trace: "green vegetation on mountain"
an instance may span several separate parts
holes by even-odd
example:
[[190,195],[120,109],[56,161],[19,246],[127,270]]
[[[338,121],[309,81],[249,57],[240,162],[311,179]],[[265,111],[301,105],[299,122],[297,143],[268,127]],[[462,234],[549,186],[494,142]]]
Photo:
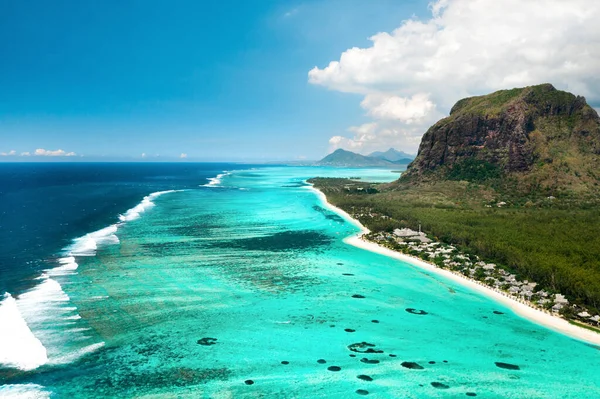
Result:
[[442,179],[463,180],[490,185],[497,191],[524,195],[553,196],[593,196],[599,191],[600,165],[600,120],[596,111],[587,104],[584,98],[556,89],[549,84],[499,91],[488,95],[468,98],[458,101],[447,118],[441,119],[423,135],[418,154],[400,183],[412,181],[418,183],[429,180],[437,181]]
[[600,118],[584,99],[555,89],[550,84],[496,92],[489,95],[460,100],[452,109],[450,116],[433,125],[423,137],[417,157],[398,181],[387,185],[365,184],[358,190],[358,183],[332,179],[314,179],[315,186],[325,192],[329,201],[349,212],[358,209],[366,209],[389,218],[358,217],[371,231],[390,231],[398,227],[418,228],[420,223],[424,231],[444,242],[498,264],[523,278],[538,282],[540,287],[565,294],[574,302],[584,305],[597,314],[600,310],[600,203]]

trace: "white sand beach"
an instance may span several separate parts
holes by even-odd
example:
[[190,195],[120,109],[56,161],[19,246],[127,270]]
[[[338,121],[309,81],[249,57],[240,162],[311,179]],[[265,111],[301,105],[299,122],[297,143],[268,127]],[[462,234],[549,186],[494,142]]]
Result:
[[325,207],[337,213],[361,229],[359,233],[344,240],[347,244],[406,262],[423,269],[437,274],[483,294],[508,307],[516,314],[538,324],[571,337],[591,344],[600,345],[600,334],[572,324],[563,318],[546,313],[525,304],[485,286],[447,270],[439,268],[433,264],[411,256],[388,249],[377,244],[363,239],[363,235],[370,231],[358,221],[353,218],[346,212],[328,202],[326,196],[319,190],[311,186],[312,190],[316,192]]

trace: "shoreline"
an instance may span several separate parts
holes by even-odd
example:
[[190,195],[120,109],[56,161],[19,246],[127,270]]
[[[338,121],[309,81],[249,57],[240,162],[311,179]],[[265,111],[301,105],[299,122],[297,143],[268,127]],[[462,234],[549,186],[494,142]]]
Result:
[[316,194],[326,208],[344,217],[347,221],[360,228],[360,232],[342,240],[348,244],[372,252],[402,261],[430,272],[435,273],[484,295],[493,300],[506,306],[516,314],[532,322],[572,338],[591,344],[600,345],[600,334],[590,330],[571,324],[566,319],[549,314],[514,299],[487,286],[445,269],[440,268],[431,263],[409,255],[394,251],[362,238],[363,235],[371,231],[343,210],[330,203],[323,192],[311,185],[310,189]]

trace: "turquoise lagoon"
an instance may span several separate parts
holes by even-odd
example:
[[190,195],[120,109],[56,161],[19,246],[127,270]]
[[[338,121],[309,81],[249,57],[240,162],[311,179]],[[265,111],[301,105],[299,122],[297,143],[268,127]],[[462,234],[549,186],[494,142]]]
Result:
[[[368,180],[391,181],[399,175],[386,171],[288,167],[264,168],[232,171],[215,178],[208,186],[156,195],[121,217],[122,223],[75,241],[56,262],[49,279],[32,290],[30,303],[20,303],[21,313],[43,311],[43,317],[24,316],[33,332],[47,350],[47,362],[30,370],[0,374],[6,384],[0,394],[64,398],[349,398],[364,396],[378,398],[458,398],[474,396],[485,398],[600,398],[600,352],[597,348],[559,334],[517,316],[507,308],[459,284],[406,263],[347,245],[342,239],[357,233],[358,227],[329,210],[303,181],[312,176],[359,176]],[[497,362],[518,366],[512,369],[497,367]]]

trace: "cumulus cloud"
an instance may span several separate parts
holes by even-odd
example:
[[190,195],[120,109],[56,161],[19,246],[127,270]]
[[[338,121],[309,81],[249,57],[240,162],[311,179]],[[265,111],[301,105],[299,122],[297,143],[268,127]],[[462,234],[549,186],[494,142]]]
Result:
[[416,94],[409,98],[404,98],[396,96],[379,93],[367,94],[361,104],[362,107],[367,110],[369,115],[377,119],[398,120],[410,124],[421,121],[435,106],[429,99],[427,94],[421,93]]
[[21,152],[21,154],[19,155],[24,156],[29,156],[31,155],[30,152]]
[[187,158],[187,154],[185,153],[181,153],[180,158],[185,159],[183,158]]
[[16,155],[16,151],[15,150],[11,150],[8,152],[0,152],[0,156],[12,156]]
[[[332,90],[365,95],[361,105],[378,124],[380,130],[370,133],[374,140],[391,129],[404,131],[400,136],[421,135],[434,118],[448,113],[451,106],[462,97],[482,94],[497,90],[549,82],[558,88],[586,96],[595,106],[600,102],[600,37],[600,2],[585,0],[544,0],[534,1],[512,0],[437,0],[430,5],[431,17],[427,20],[412,19],[404,21],[395,31],[378,33],[370,38],[372,45],[366,48],[351,48],[342,53],[339,59],[322,68],[315,67],[309,73],[309,82]],[[390,142],[390,145],[402,146],[403,142]],[[361,136],[349,139],[361,143]],[[413,129],[420,124],[422,129]]]
[[[48,150],[39,148],[35,150],[34,155],[39,156],[76,156],[76,152],[67,152],[61,149],[55,150]],[[29,153],[26,154],[29,155]]]
[[330,151],[341,148],[366,154],[377,150],[386,149],[392,146],[400,147],[398,143],[402,144],[402,149],[409,152],[417,148],[420,141],[420,126],[408,127],[396,127],[389,124],[378,122],[371,122],[357,126],[353,126],[347,129],[352,135],[348,137],[338,135],[334,136],[329,139],[329,147]]

